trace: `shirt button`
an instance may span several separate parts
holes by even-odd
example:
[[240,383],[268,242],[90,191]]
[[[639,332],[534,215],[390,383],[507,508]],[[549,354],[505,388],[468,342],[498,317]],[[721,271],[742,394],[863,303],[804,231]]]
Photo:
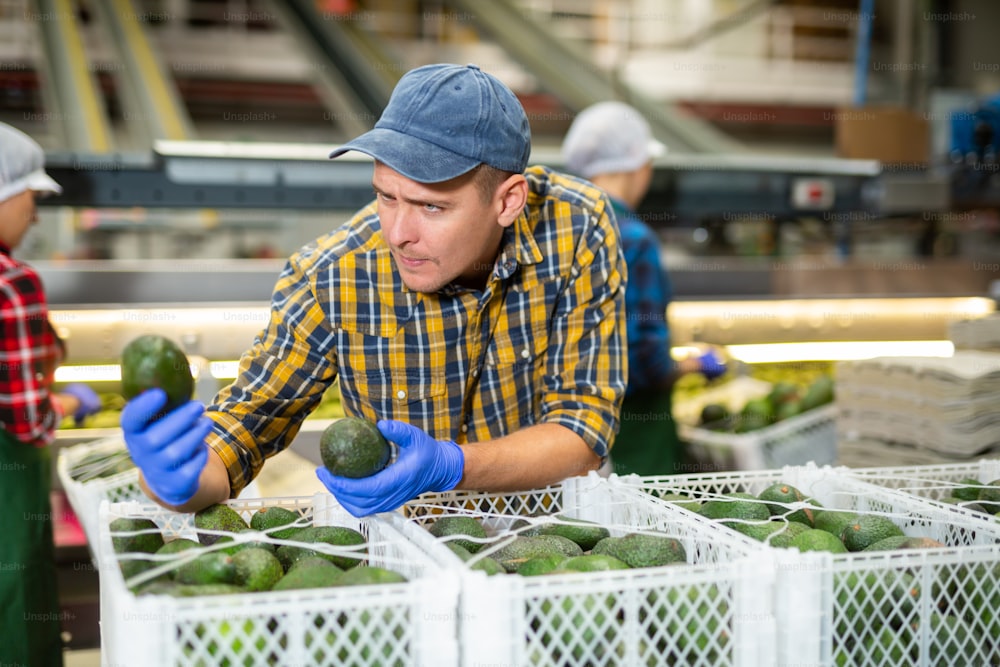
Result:
[[526,348],[522,350],[521,354],[522,358],[528,358],[530,355],[530,350]]
[[467,424],[463,424],[460,429],[462,433],[467,433],[468,431],[468,426]]
[[397,393],[397,398],[401,400],[406,398],[407,393],[403,390],[399,390]]
[[479,369],[473,369],[472,372],[472,376],[474,377],[478,377],[479,375]]
[[44,380],[44,374],[42,373],[36,373],[35,375],[35,379],[36,381],[40,381]]

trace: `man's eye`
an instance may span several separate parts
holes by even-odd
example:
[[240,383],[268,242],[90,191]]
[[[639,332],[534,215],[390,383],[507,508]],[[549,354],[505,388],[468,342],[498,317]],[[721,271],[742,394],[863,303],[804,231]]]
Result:
[[433,204],[425,204],[424,209],[430,212],[436,212],[441,210],[442,209],[438,206]]
[[377,198],[380,200],[389,202],[390,201],[394,201],[393,197],[387,194],[383,193],[376,193]]

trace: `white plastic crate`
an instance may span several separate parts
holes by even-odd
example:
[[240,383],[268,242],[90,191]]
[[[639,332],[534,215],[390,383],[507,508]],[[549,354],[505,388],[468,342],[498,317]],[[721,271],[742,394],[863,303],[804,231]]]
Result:
[[[462,574],[462,590],[458,628],[463,666],[499,665],[588,666],[637,665],[774,666],[774,616],[770,601],[775,568],[763,549],[743,538],[710,529],[673,508],[660,506],[637,493],[615,489],[594,473],[585,478],[571,478],[557,486],[521,493],[497,494],[458,492],[425,495],[403,508],[404,515],[388,517],[407,537]],[[489,575],[467,567],[425,528],[440,516],[462,514],[478,518],[491,536],[515,535],[514,520],[535,513],[558,514],[599,523],[616,536],[648,530],[675,537],[684,545],[688,563],[652,568],[548,575],[532,577],[509,574]]]
[[[409,579],[405,583],[179,598],[163,595],[134,595],[128,590],[112,548],[110,522],[118,517],[150,518],[164,534],[197,539],[191,514],[175,514],[154,506],[132,502],[115,504],[102,503],[100,512],[102,664],[107,665],[159,665],[177,667],[236,665],[294,667],[396,665],[400,666],[457,665],[456,614],[459,591],[459,579],[411,543],[387,522],[376,518],[356,519],[347,514],[328,493],[306,498],[277,498],[227,501],[247,520],[261,507],[284,507],[310,519],[313,525],[340,525],[358,530],[367,537],[367,563],[395,570]],[[316,550],[335,549],[317,543]]]
[[719,470],[750,470],[773,469],[788,465],[803,465],[809,463],[827,465],[835,463],[837,442],[836,405],[828,404],[805,412],[761,429],[742,433],[719,432],[680,423],[678,429],[681,439],[686,442],[696,457],[712,464]]
[[[114,461],[120,460],[117,456],[127,457],[127,447],[123,438],[119,435],[60,449],[57,461],[57,475],[71,505],[82,525],[93,561],[97,565],[99,558],[99,509],[101,502],[106,500],[111,503],[134,501],[157,506],[141,489],[139,481],[139,471],[136,467],[104,477],[97,476],[113,464],[94,463],[94,459],[115,456]],[[241,499],[258,498],[260,494],[256,481],[251,481],[240,494]]]
[[704,500],[739,491],[756,495],[775,482],[791,484],[829,510],[876,513],[889,517],[906,535],[932,538],[947,546],[937,548],[857,553],[799,552],[793,549],[769,549],[776,561],[775,593],[777,664],[846,665],[857,667],[1000,665],[1000,617],[993,610],[1000,606],[1000,527],[973,521],[959,513],[920,499],[861,481],[842,468],[800,466],[768,471],[661,477],[612,477],[608,483],[634,488],[659,499],[673,492]]
[[963,507],[973,501],[965,501],[954,504],[942,502],[951,495],[953,490],[964,485],[962,480],[973,479],[984,485],[1000,479],[1000,459],[983,459],[974,462],[949,464],[860,468],[849,469],[847,473],[855,476],[864,481],[901,492],[910,494],[935,503],[939,503],[949,509],[956,508],[968,513],[971,518],[989,521],[995,521],[994,517]]
[[133,500],[150,502],[139,487],[139,470],[134,468],[104,477],[97,477],[108,468],[108,464],[94,463],[94,459],[128,454],[123,437],[115,436],[60,449],[57,460],[57,475],[70,503],[84,530],[92,557],[97,564],[99,509],[100,503],[105,500],[112,503]]

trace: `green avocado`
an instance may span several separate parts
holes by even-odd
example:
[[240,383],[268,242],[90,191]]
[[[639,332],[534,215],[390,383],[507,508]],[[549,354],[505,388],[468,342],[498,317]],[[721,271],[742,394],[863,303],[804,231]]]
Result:
[[576,543],[585,551],[589,550],[601,540],[610,535],[607,529],[593,522],[558,515],[554,518],[559,519],[560,523],[549,523],[541,525],[538,532],[539,535],[556,535],[564,537]]
[[207,546],[213,544],[224,536],[201,531],[212,531],[238,533],[246,530],[248,526],[239,513],[227,505],[219,503],[209,506],[195,513],[194,518],[195,529],[199,529],[198,534],[198,539],[200,543]]
[[208,552],[198,556],[194,559],[183,564],[177,569],[175,577],[176,581],[182,584],[200,585],[205,584],[234,584],[236,580],[236,569],[232,556],[219,552]]
[[843,528],[840,538],[849,551],[853,552],[862,551],[867,547],[883,539],[893,536],[900,536],[904,534],[901,528],[891,521],[888,517],[872,514],[861,514]]
[[334,475],[352,478],[368,477],[385,468],[389,463],[392,451],[391,446],[374,424],[366,419],[355,417],[344,417],[333,422],[321,433],[320,444],[320,454],[325,467]]
[[[110,521],[109,528],[112,533],[112,542],[115,553],[131,553],[135,552],[154,553],[164,546],[164,541],[157,525],[150,519],[120,517]],[[118,532],[125,533],[137,533],[133,535],[113,535]]]
[[235,582],[251,591],[259,591],[268,590],[279,580],[283,577],[284,571],[280,563],[274,554],[268,550],[257,548],[248,548],[240,551],[232,557],[235,568]]
[[194,383],[189,361],[181,348],[168,338],[154,334],[147,334],[134,339],[126,345],[122,353],[121,372],[123,396],[129,400],[150,388],[162,388],[166,393],[168,399],[163,411],[168,412],[191,400],[194,388]]
[[[340,569],[328,561],[320,559],[304,559],[301,563],[297,564],[272,586],[271,591],[279,591],[312,588],[321,588],[335,585],[342,573]],[[322,560],[323,564],[315,561]]]
[[320,552],[309,547],[308,544],[321,542],[335,546],[351,547],[365,544],[365,537],[359,532],[351,528],[335,526],[311,526],[298,531],[291,539],[303,544],[300,545],[281,545],[276,551],[276,556],[287,571],[300,559],[315,556],[322,557],[342,569],[349,569],[359,564],[366,550],[355,550],[359,557],[353,557],[346,555],[334,555]]
[[336,579],[335,585],[340,586],[369,585],[375,584],[402,583],[407,581],[407,578],[398,572],[377,566],[365,565],[361,565],[345,571]]
[[277,529],[283,526],[290,526],[300,519],[299,514],[286,508],[280,507],[263,507],[251,516],[250,527],[255,530],[266,533],[270,536],[277,539],[288,539],[297,531],[298,527],[283,528]]
[[[440,538],[450,538],[444,541],[449,544],[456,544],[463,547],[471,553],[476,553],[484,546],[484,542],[475,540],[485,540],[487,536],[486,530],[477,518],[466,515],[448,515],[439,517],[427,530],[434,536]],[[457,536],[464,536],[477,539],[473,540],[461,539]]]
[[642,533],[631,533],[622,537],[609,537],[602,540],[591,550],[591,554],[603,554],[617,559],[625,563],[631,568],[654,567],[676,563],[686,563],[686,552],[682,544],[676,539],[663,535],[657,535]]

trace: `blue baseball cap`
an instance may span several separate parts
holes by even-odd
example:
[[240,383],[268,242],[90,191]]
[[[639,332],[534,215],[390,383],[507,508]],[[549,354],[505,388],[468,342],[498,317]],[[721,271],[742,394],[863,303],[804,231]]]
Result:
[[409,179],[423,183],[442,182],[459,176],[484,163],[500,170],[521,173],[526,168],[530,152],[530,129],[526,113],[514,93],[495,77],[473,65],[433,64],[410,70],[399,80],[384,111],[372,130],[337,148],[329,156],[334,158],[352,150],[367,154]]

